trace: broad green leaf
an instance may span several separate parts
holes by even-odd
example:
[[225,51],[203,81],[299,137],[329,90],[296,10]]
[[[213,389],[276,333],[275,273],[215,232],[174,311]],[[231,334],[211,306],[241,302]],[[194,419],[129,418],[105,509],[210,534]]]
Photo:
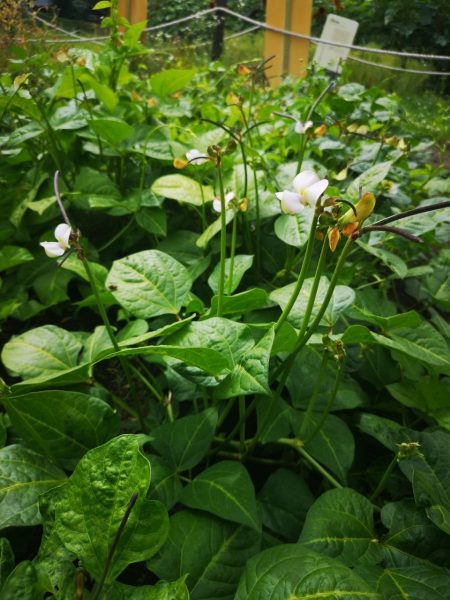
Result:
[[53,268],[52,271],[45,273],[34,280],[33,287],[37,295],[40,302],[47,306],[51,306],[60,302],[68,300],[67,286],[72,277],[71,273],[62,269]]
[[[224,288],[226,293],[231,294],[238,288],[244,274],[252,267],[254,255],[237,255],[235,256],[232,280],[230,282],[230,273],[231,259],[227,258],[225,261],[225,286]],[[208,284],[216,295],[218,293],[220,270],[220,263],[218,263],[208,279]]]
[[357,563],[376,564],[382,560],[382,552],[374,528],[373,506],[368,499],[350,488],[342,488],[328,491],[321,495],[309,509],[304,526],[298,542],[323,555],[326,555],[338,559],[348,566],[353,566]]
[[[341,314],[350,306],[352,305],[355,299],[355,293],[349,286],[337,285],[333,293],[332,297],[322,321],[324,325],[331,326],[336,323]],[[305,314],[313,283],[313,278],[307,278],[304,283],[301,291],[287,319],[296,327],[300,327]],[[286,307],[291,297],[296,284],[292,283],[271,292],[270,299],[279,304],[282,310]],[[329,280],[323,275],[320,280],[310,319],[311,322],[319,311],[322,305],[329,286]]]
[[195,180],[182,174],[174,174],[160,177],[153,182],[151,189],[152,192],[161,196],[183,203],[191,204],[195,206],[201,206],[205,203],[211,201],[214,197],[214,192],[212,186],[202,186]]
[[141,437],[136,435],[122,435],[101,446],[90,451],[82,458],[64,488],[64,493],[56,506],[55,529],[66,549],[78,556],[92,577],[99,581],[111,545],[132,496],[139,495],[117,545],[106,580],[108,585],[130,564],[145,560],[154,554],[164,542],[168,529],[167,513],[161,503],[146,498],[150,482],[150,464],[140,451]]
[[230,371],[238,364],[242,357],[254,347],[255,344],[249,326],[224,318],[214,317],[203,321],[194,321],[180,331],[167,338],[165,341],[172,346],[179,346],[183,348],[203,347],[213,349],[221,354],[227,365]]
[[374,165],[355,179],[348,187],[346,193],[346,197],[353,202],[357,201],[360,196],[360,188],[362,193],[367,192],[375,193],[378,185],[385,179],[392,165],[392,161],[386,161]]
[[107,330],[105,326],[102,325],[95,327],[94,331],[85,342],[81,359],[81,362],[89,363],[94,362],[96,358],[98,358],[106,351],[112,350],[112,343]]
[[142,208],[136,215],[136,222],[141,228],[150,233],[155,235],[164,237],[167,232],[167,217],[166,213],[163,209],[156,207],[151,207],[149,208]]
[[448,593],[450,586],[450,572],[446,569],[431,565],[417,565],[413,567],[397,568],[390,568],[385,570],[379,582],[379,591],[381,592],[383,600],[444,600],[448,597]]
[[239,362],[234,366],[232,371],[214,392],[214,397],[222,399],[236,396],[254,394],[271,395],[268,379],[268,373],[271,350],[274,339],[274,329],[273,326],[258,343],[240,358]]
[[389,419],[384,418],[374,414],[366,413],[362,413],[359,418],[358,426],[361,431],[373,437],[381,444],[390,450],[394,452],[398,451],[397,445],[403,441],[407,441],[407,434],[405,428],[398,423]]
[[128,48],[138,49],[140,47],[142,50],[142,46],[140,46],[140,39],[145,29],[147,24],[146,20],[136,23],[135,23],[128,28],[123,37],[123,41],[124,45]]
[[104,443],[119,433],[119,418],[110,406],[98,398],[77,392],[55,390],[31,393],[22,396],[5,398],[3,402],[15,430],[31,447],[45,455],[64,468],[73,469],[81,457],[90,449]]
[[365,581],[341,562],[309,550],[300,545],[292,544],[287,544],[270,548],[253,557],[248,561],[234,600],[261,600],[265,598],[272,600],[381,600],[380,595],[372,590]]
[[450,537],[434,525],[423,510],[415,506],[414,502],[409,500],[388,503],[382,508],[381,515],[382,522],[389,530],[389,534],[380,541],[385,555],[388,567],[407,567],[430,562],[440,565],[450,566]]
[[104,9],[109,8],[113,5],[112,4],[109,0],[101,0],[95,4],[92,8],[91,10],[100,10]]
[[19,445],[10,445],[0,450],[0,529],[12,526],[27,526],[41,524],[41,518],[38,501],[40,495],[49,490],[60,485],[66,481],[65,474],[45,457]]
[[154,586],[132,586],[117,582],[114,582],[108,593],[107,600],[190,600],[189,593],[185,583],[184,575],[180,580],[169,583],[160,582]]
[[15,564],[14,552],[8,539],[6,538],[0,538],[0,592],[7,578],[13,569]]
[[277,440],[282,437],[287,437],[291,429],[291,418],[292,408],[282,399],[274,395],[270,398],[264,397],[258,398],[256,407],[257,415],[257,432],[258,438],[262,443],[266,443]]
[[426,507],[429,518],[440,528],[450,535],[450,434],[443,431],[435,431],[431,432],[411,432],[411,438],[404,441],[414,441],[420,444],[419,451],[404,459],[399,462],[400,469],[412,483],[415,501],[418,505]]
[[154,74],[150,77],[150,81],[153,92],[160,97],[168,96],[186,87],[191,81],[195,75],[196,71],[193,69],[168,69]]
[[150,499],[158,500],[162,502],[169,511],[177,502],[183,489],[177,472],[173,467],[167,466],[161,458],[155,455],[148,455],[152,466],[152,480],[148,495]]
[[258,495],[258,502],[262,510],[262,520],[264,525],[276,534],[281,535],[286,541],[293,542],[297,541],[308,510],[314,501],[314,497],[303,479],[295,472],[282,468],[273,472],[267,480]]
[[118,146],[133,134],[133,128],[126,121],[116,118],[104,118],[102,119],[97,119],[88,121],[89,126],[103,139],[113,146]]
[[[323,349],[311,346],[307,346],[298,354],[287,382],[292,405],[296,408],[305,410],[313,393],[321,367]],[[354,408],[366,402],[366,395],[358,383],[350,377],[342,375],[338,391],[331,410],[342,410]],[[324,411],[329,401],[335,385],[337,375],[337,365],[335,361],[328,361],[325,369],[321,376],[319,392],[315,405],[314,410],[318,412]]]
[[240,463],[229,461],[222,461],[204,470],[184,489],[180,499],[182,503],[191,508],[195,508],[209,512],[227,520],[248,526],[258,531],[260,530],[260,521],[257,511],[254,488],[248,472]]
[[0,271],[3,271],[12,267],[34,260],[33,255],[29,251],[24,248],[17,246],[13,246],[7,245],[0,248]]
[[432,325],[426,322],[422,322],[420,326],[413,329],[397,329],[390,333],[390,337],[372,332],[364,326],[358,325],[349,326],[342,337],[342,341],[347,344],[353,343],[374,344],[379,344],[387,348],[401,352],[423,363],[442,368],[446,370],[450,369],[450,359],[448,356],[448,347],[446,342],[442,335],[434,329]]
[[[222,304],[222,315],[237,315],[264,308],[268,305],[269,301],[267,292],[260,288],[255,288],[230,296],[224,296]],[[211,314],[217,314],[218,300],[218,296],[213,296],[211,303]]]
[[386,331],[401,328],[414,328],[420,325],[422,321],[421,317],[417,312],[412,310],[404,313],[401,313],[390,316],[382,316],[372,313],[368,310],[366,308],[354,305],[348,312],[348,316],[352,319],[368,322],[381,328]]
[[[306,443],[305,447],[310,454],[320,462],[327,467],[338,477],[341,482],[345,484],[347,480],[347,474],[353,463],[355,450],[355,444],[353,436],[347,424],[341,419],[333,415],[329,414],[319,432],[315,435],[313,439]],[[312,433],[316,426],[319,416],[317,412],[311,420],[305,436],[308,440],[308,435]]]
[[148,250],[136,253],[114,262],[106,281],[106,285],[111,291],[120,304],[133,315],[140,318],[147,318],[167,314],[177,314],[185,301],[193,283],[185,267],[170,256],[157,250]]
[[78,355],[82,347],[81,343],[74,334],[54,325],[46,325],[38,328],[31,329],[24,333],[11,339],[3,348],[1,356],[3,363],[7,369],[25,379],[33,377],[56,375],[60,372],[73,368],[77,365]]
[[383,248],[382,248],[364,243],[359,240],[357,242],[360,247],[370,254],[378,258],[400,278],[402,279],[406,276],[408,271],[408,267],[406,263],[397,255]]
[[39,589],[38,581],[36,571],[32,562],[27,561],[23,561],[10,573],[1,591],[1,596],[2,600],[43,600],[44,596],[44,592]]
[[[91,74],[87,73],[80,73],[78,77],[83,83],[88,85],[94,92],[97,98],[106,108],[108,110],[112,112],[116,107],[118,103],[119,99],[117,94],[108,86],[104,84],[98,82]],[[73,91],[72,94],[73,97]]]
[[175,514],[170,520],[170,533],[167,541],[158,555],[149,561],[148,567],[162,579],[175,579],[188,573],[187,582],[191,600],[205,600],[216,598],[232,600],[241,574],[247,560],[260,548],[260,534],[247,527],[235,525],[201,512],[183,511]]
[[448,400],[450,393],[450,386],[448,380],[443,379],[439,380],[437,377],[425,376],[418,381],[412,381],[406,380],[386,386],[391,395],[399,402],[404,405],[420,411],[434,418],[441,427],[450,430],[450,406]]
[[218,416],[215,408],[209,408],[200,414],[183,417],[171,423],[166,423],[151,431],[151,443],[154,449],[164,458],[168,465],[180,471],[190,469],[197,465],[206,454],[213,439]]
[[298,248],[303,247],[306,243],[309,237],[313,215],[313,210],[309,209],[307,209],[296,215],[291,215],[285,214],[278,217],[274,226],[276,236],[282,241],[287,244]]

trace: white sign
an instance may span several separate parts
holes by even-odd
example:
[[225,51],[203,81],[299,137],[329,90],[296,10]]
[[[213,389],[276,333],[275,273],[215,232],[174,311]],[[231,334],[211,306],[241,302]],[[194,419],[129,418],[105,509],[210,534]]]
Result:
[[[333,14],[329,14],[321,35],[322,40],[352,45],[359,25],[357,21],[338,16]],[[322,44],[318,44],[315,54],[314,61],[321,66],[336,73],[341,73],[341,64],[348,56],[350,49],[342,47]]]

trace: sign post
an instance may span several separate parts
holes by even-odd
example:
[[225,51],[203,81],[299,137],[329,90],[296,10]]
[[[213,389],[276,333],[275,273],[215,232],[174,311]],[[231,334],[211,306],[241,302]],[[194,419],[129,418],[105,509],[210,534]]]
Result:
[[147,20],[147,0],[119,0],[119,7],[120,15],[126,17],[131,24],[141,22]]
[[[309,46],[309,41],[289,36],[281,33],[266,31],[265,36],[265,59],[274,56],[271,62],[272,67],[267,72],[271,85],[275,87],[281,84],[283,76],[288,74],[296,78],[305,76],[308,62]],[[304,35],[310,35],[311,31],[312,9],[312,0],[267,0],[266,9],[266,24]]]

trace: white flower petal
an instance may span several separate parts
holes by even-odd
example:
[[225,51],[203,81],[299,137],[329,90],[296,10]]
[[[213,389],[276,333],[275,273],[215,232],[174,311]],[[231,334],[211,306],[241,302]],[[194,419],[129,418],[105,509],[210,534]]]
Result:
[[299,134],[303,134],[304,132],[305,131],[303,122],[297,120],[295,124],[295,132]]
[[225,205],[227,209],[229,205],[234,199],[235,201],[236,196],[235,196],[234,192],[230,192],[225,195]]
[[54,233],[55,237],[57,240],[59,245],[65,250],[69,248],[69,239],[71,232],[71,227],[65,223],[62,223],[57,226]]
[[313,126],[313,122],[311,120],[307,120],[309,121],[305,122],[303,128],[304,132],[305,132]]
[[304,209],[304,205],[301,196],[293,192],[285,190],[282,192],[277,194],[277,196],[281,201],[281,207],[284,212],[291,214],[296,214],[302,212]]
[[195,149],[190,149],[186,154],[186,158],[190,161],[194,161],[194,164],[201,164],[206,163],[208,159],[199,150]]
[[40,244],[44,249],[47,256],[51,258],[56,258],[62,256],[65,252],[66,250],[57,242],[41,242]]
[[305,190],[304,195],[308,203],[315,204],[319,198],[328,186],[328,180],[323,179],[310,186]]
[[301,191],[310,186],[318,182],[319,178],[317,174],[313,171],[307,171],[303,171],[297,175],[294,179],[293,184],[294,189],[297,193],[301,193]]
[[221,211],[221,203],[220,199],[215,198],[213,201],[213,208],[216,212],[220,213]]

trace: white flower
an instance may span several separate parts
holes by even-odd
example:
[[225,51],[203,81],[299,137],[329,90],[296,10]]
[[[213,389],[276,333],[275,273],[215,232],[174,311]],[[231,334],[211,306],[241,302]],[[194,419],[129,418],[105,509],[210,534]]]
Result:
[[40,244],[44,249],[48,257],[52,258],[56,258],[62,256],[70,247],[69,240],[71,233],[71,227],[65,223],[57,225],[54,234],[57,241],[55,242],[41,242]]
[[296,120],[295,127],[295,132],[299,134],[304,134],[307,130],[313,126],[313,121],[309,120],[303,123],[302,121],[298,120]]
[[196,164],[199,165],[204,163],[208,161],[208,157],[207,157],[197,149],[191,149],[186,153],[186,157],[189,162],[193,161],[195,165]]
[[[228,209],[230,202],[231,202],[236,199],[234,192],[230,192],[225,195],[225,208]],[[215,198],[213,201],[213,208],[216,212],[220,213],[221,211],[221,202],[220,198]]]
[[318,175],[313,171],[303,171],[294,178],[293,184],[294,192],[286,190],[275,194],[280,201],[282,210],[287,213],[292,214],[297,214],[304,210],[305,206],[311,204],[315,205],[319,198],[328,186],[328,179],[320,179]]

